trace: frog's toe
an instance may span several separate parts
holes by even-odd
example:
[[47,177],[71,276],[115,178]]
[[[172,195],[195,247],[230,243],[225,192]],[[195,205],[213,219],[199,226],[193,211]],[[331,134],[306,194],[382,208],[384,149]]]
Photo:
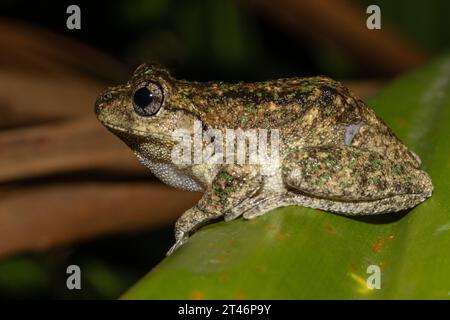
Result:
[[283,202],[279,201],[269,201],[264,203],[263,203],[254,207],[247,211],[243,214],[244,219],[250,220],[251,219],[255,218],[264,214],[267,212],[280,207],[284,206]]
[[187,236],[182,236],[184,237],[179,238],[171,248],[167,251],[166,256],[168,256],[170,255],[185,243],[187,243],[186,242],[188,238]]
[[187,234],[189,233],[179,230],[178,228],[175,232],[175,238],[177,242],[182,240],[188,237]]
[[279,207],[282,199],[282,195],[278,194],[272,194],[262,193],[254,197],[245,200],[235,207],[230,210],[230,212],[225,215],[225,221],[229,221],[234,219],[242,215],[246,219],[251,219],[255,217],[259,216],[272,209]]
[[264,198],[260,196],[256,196],[256,197],[246,199],[239,204],[228,211],[225,215],[224,220],[226,221],[230,221],[235,219],[242,215],[256,206],[258,202],[259,202]]
[[224,219],[226,222],[231,221],[237,218],[242,215],[242,211],[241,211],[237,208],[238,209],[233,208],[226,213],[225,212]]

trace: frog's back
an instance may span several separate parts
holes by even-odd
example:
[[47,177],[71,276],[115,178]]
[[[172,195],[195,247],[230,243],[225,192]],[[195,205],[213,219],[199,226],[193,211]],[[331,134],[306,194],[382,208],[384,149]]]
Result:
[[192,83],[185,82],[186,87],[184,101],[189,101],[196,111],[209,127],[215,128],[248,129],[280,129],[283,141],[289,147],[323,145],[352,145],[357,147],[361,146],[369,150],[388,155],[393,158],[397,157],[408,158],[414,166],[418,166],[419,162],[375,113],[361,100],[354,96],[352,92],[338,81],[322,76],[304,78],[288,78],[261,82],[249,83],[240,82],[233,84],[221,82]]
[[354,100],[346,102],[347,97],[351,96],[350,92],[340,83],[329,78],[320,76],[307,78],[289,78],[251,83],[240,82],[235,84],[220,82],[207,82],[203,83],[181,82],[178,85],[183,96],[178,99],[182,102],[188,102],[209,126],[219,128],[223,127],[232,128],[283,128],[288,124],[300,119],[311,107],[318,106],[326,107],[333,104],[337,95],[345,98],[341,102],[352,104]]

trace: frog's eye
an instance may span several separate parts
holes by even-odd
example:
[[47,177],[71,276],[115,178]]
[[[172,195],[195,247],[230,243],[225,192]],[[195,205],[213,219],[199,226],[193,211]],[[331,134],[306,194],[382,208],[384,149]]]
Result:
[[134,108],[135,111],[138,115],[146,117],[151,116],[156,114],[161,107],[163,102],[164,96],[163,92],[161,88],[158,84],[152,82],[148,82],[141,85],[134,91],[132,96]]

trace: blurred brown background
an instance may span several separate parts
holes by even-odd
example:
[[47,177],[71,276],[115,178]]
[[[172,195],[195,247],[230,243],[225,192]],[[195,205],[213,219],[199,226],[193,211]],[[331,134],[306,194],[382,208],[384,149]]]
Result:
[[[115,298],[161,260],[172,241],[172,225],[179,215],[197,201],[200,195],[171,189],[158,182],[137,161],[130,150],[98,123],[93,112],[93,104],[100,91],[109,85],[126,81],[135,66],[144,61],[157,61],[169,67],[177,77],[195,80],[255,81],[282,77],[324,74],[341,80],[363,98],[375,93],[379,87],[397,75],[411,70],[447,49],[450,44],[441,31],[450,29],[445,14],[450,12],[450,3],[446,1],[411,1],[279,0],[204,1],[146,0],[116,1],[106,3],[50,1],[35,3],[24,1],[2,1],[0,8],[0,298]],[[69,292],[65,287],[65,268],[70,264],[80,264],[87,279],[83,292]],[[72,3],[81,7],[81,30],[68,30],[66,9]],[[366,9],[372,3],[381,7],[381,30],[368,30]]]

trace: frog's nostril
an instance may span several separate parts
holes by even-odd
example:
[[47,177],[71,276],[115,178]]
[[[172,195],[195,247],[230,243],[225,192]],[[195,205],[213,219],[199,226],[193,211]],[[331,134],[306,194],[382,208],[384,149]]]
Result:
[[102,111],[110,105],[111,98],[111,94],[109,93],[102,93],[97,99],[95,103],[95,112],[97,115],[101,114]]
[[111,93],[109,92],[104,92],[106,93],[102,93],[97,99],[95,103],[95,107],[97,113],[99,111],[102,109],[107,108],[110,103],[113,99],[113,97]]

